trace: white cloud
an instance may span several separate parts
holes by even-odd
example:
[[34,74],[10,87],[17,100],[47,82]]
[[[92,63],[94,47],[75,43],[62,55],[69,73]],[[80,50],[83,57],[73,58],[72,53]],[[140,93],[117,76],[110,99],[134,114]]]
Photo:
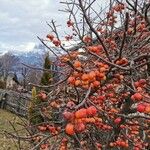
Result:
[[25,50],[26,49],[30,51],[31,49],[32,51],[35,46],[35,43],[31,42],[27,43]]
[[[43,37],[49,32],[49,28],[46,24],[46,21],[50,21],[53,18],[59,22],[59,24],[63,24],[62,16],[59,16],[58,10],[60,6],[59,1],[60,0],[9,0],[0,0],[0,42],[4,44],[3,48],[0,44],[0,49],[7,48],[11,49],[12,48],[18,48],[17,44],[21,46],[20,47],[24,48],[25,47],[20,45],[26,45],[28,48],[28,43],[35,43],[39,42],[36,37],[37,35]],[[63,17],[64,19],[64,14]]]
[[22,44],[12,44],[1,42],[0,43],[0,48],[1,48],[0,52],[5,51],[14,51],[12,50],[19,51],[29,51],[33,50],[34,46],[35,48],[35,43],[33,42],[26,42]]
[[56,20],[58,24],[63,26],[58,30],[62,33],[61,34],[65,32],[64,26],[66,25],[66,20],[68,17],[68,15],[64,13],[60,12],[57,10],[62,9],[62,5],[60,4],[60,0],[0,0],[0,50],[5,49],[25,49],[29,48],[30,49],[33,45],[33,43],[35,43],[39,42],[36,37],[37,35],[41,37],[45,37],[48,32],[49,34],[50,28],[46,25],[46,21],[50,21],[52,19]]

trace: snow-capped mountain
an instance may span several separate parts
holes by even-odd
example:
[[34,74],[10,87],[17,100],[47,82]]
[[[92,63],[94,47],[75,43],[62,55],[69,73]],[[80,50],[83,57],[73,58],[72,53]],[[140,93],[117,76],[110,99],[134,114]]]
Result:
[[33,48],[34,49],[26,50],[27,51],[21,50],[8,50],[10,51],[6,50],[0,51],[0,56],[2,56],[7,53],[12,53],[10,54],[14,55],[19,58],[20,62],[23,63],[37,66],[41,66],[43,64],[44,56],[48,51],[45,47],[46,46],[44,46],[40,44],[36,44]]
[[44,55],[46,54],[47,50],[43,45],[39,44],[40,45],[35,45],[35,48],[34,46],[33,50],[22,52],[15,53],[15,55],[19,57],[21,62],[24,63],[37,66],[41,66],[43,63]]
[[[19,58],[21,63],[23,63],[37,66],[41,66],[43,63],[44,57],[47,52],[50,52],[43,44],[39,44],[29,43],[25,50],[24,49],[20,49],[14,50],[16,49],[10,50],[9,51],[4,49],[2,50],[0,50],[0,56],[1,56],[8,52],[12,54],[13,55],[17,56]],[[70,49],[70,48],[78,45],[79,41],[66,41],[62,42],[62,44],[66,49]],[[49,46],[54,50],[57,55],[61,55],[65,53],[64,51],[59,48],[54,48],[54,45],[51,43]],[[50,53],[50,57],[52,58],[56,57],[51,53]],[[28,48],[29,46],[29,50]]]

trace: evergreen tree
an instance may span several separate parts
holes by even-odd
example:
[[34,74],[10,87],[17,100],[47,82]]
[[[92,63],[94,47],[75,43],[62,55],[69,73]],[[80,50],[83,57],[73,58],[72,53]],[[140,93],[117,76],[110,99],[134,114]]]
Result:
[[34,86],[32,89],[32,95],[28,111],[28,116],[29,122],[33,125],[39,124],[39,123],[43,122],[43,118],[40,113],[39,108],[39,106],[38,106],[41,102],[42,101],[38,98],[36,89]]
[[[51,83],[52,73],[49,71],[44,71],[43,75],[41,79],[41,84],[44,85],[49,85]],[[50,69],[52,63],[49,58],[49,54],[47,54],[45,58],[45,60],[43,68],[46,69]]]

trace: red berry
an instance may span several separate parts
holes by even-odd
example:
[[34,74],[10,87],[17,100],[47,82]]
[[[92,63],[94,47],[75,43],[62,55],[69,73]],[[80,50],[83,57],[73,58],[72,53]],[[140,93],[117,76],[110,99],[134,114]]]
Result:
[[70,123],[69,122],[66,126],[65,130],[68,135],[72,135],[75,134],[74,127],[74,125]]
[[137,107],[137,111],[140,112],[144,112],[146,107],[144,104],[139,104]]
[[79,110],[75,112],[75,117],[79,119],[80,118],[86,118],[87,116],[87,112],[85,108],[83,108],[79,109]]
[[86,127],[84,123],[77,123],[75,126],[75,131],[79,133],[85,130]]
[[115,119],[114,122],[116,124],[118,124],[123,120],[119,117]]
[[97,109],[93,106],[91,106],[86,109],[88,110],[86,110],[88,115],[91,116],[95,116],[97,113]]
[[52,41],[54,38],[55,37],[51,34],[48,34],[46,37]]
[[146,80],[144,79],[140,79],[139,82],[141,84],[146,84]]
[[70,112],[65,111],[63,114],[63,116],[66,120],[70,120],[74,118],[74,114]]
[[143,99],[143,96],[139,93],[135,93],[135,94],[131,96],[132,101],[133,100],[135,100],[139,101]]

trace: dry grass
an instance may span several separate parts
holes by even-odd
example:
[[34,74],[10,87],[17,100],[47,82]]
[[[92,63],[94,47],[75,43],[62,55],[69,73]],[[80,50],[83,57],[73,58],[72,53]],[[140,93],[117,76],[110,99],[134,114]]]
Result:
[[[24,135],[26,134],[25,130],[23,130],[23,128],[17,123],[21,123],[22,122],[20,118],[14,114],[11,113],[7,111],[0,109],[0,150],[17,150],[18,148],[17,142],[15,145],[16,140],[15,142],[13,139],[6,137],[6,134],[5,136],[4,131],[11,132],[11,133],[15,133],[13,128],[10,123],[11,122],[15,127],[18,131],[19,134],[23,136]],[[26,150],[28,149],[27,143],[23,142],[20,144],[23,145],[23,149]]]

